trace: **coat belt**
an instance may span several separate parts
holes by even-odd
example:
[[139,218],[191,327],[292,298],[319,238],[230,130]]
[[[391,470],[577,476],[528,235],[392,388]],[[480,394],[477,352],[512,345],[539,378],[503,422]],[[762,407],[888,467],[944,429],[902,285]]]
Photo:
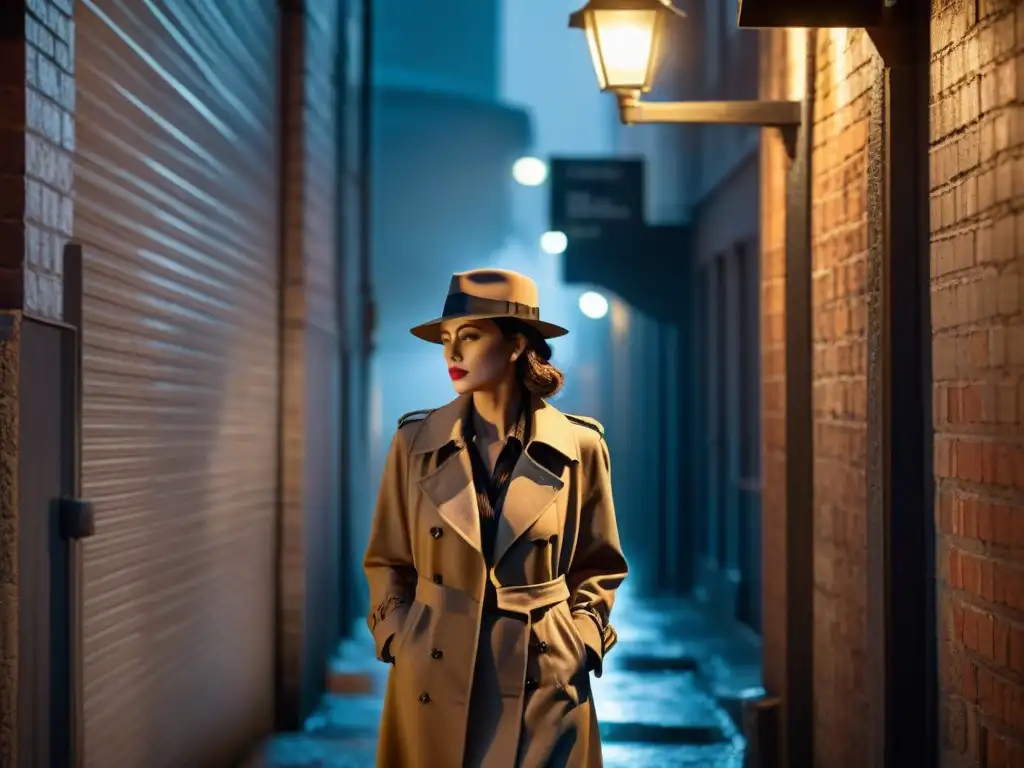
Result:
[[[564,576],[560,576],[555,579],[540,584],[505,586],[494,585],[497,610],[528,615],[536,611],[567,601],[570,595]],[[478,603],[468,594],[460,590],[437,584],[427,578],[419,578],[415,597],[416,601],[441,612],[464,614],[473,614]]]
[[496,602],[498,610],[516,613],[529,614],[569,600],[570,594],[563,575],[557,578],[540,584],[528,585],[502,586],[495,584]]

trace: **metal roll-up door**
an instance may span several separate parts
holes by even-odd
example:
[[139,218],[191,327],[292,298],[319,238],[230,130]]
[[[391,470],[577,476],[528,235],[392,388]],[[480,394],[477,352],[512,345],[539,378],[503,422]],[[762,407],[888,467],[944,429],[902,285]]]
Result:
[[75,235],[85,248],[83,490],[96,506],[96,534],[86,545],[84,561],[84,708],[86,765],[98,768],[176,768],[223,764],[272,724],[275,605],[275,514],[278,401],[278,215],[276,141],[277,21],[274,0],[232,2],[79,0],[77,7],[77,145]]

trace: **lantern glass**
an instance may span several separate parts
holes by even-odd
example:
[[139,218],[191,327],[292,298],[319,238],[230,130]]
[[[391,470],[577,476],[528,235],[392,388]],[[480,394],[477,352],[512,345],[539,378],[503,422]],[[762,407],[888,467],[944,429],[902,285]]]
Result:
[[624,91],[649,91],[653,80],[659,51],[659,39],[665,11],[659,8],[641,9],[609,9],[597,8],[584,10],[585,30],[599,85],[602,90]]

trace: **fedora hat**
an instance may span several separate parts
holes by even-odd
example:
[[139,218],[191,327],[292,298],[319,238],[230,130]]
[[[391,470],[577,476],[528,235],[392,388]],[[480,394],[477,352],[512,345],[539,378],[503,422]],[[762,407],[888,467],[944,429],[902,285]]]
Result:
[[568,333],[567,329],[540,319],[539,302],[537,285],[531,278],[513,271],[497,269],[478,269],[454,274],[451,279],[443,310],[440,317],[412,328],[411,333],[419,338],[432,343],[441,343],[441,324],[454,318],[479,319],[512,318],[531,326],[545,339],[558,337]]

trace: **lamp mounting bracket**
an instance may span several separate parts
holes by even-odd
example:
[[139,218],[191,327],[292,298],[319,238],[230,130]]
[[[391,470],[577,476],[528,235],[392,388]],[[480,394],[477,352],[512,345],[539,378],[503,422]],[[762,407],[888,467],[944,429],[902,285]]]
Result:
[[886,0],[881,16],[881,22],[876,26],[864,27],[886,67],[899,67],[912,65],[915,51],[913,20],[913,3],[908,0]]
[[795,156],[797,133],[802,121],[801,102],[792,100],[697,101],[675,102],[646,102],[641,100],[635,92],[619,95],[620,121],[625,125],[658,123],[665,124],[721,124],[744,125],[779,129],[790,158]]

